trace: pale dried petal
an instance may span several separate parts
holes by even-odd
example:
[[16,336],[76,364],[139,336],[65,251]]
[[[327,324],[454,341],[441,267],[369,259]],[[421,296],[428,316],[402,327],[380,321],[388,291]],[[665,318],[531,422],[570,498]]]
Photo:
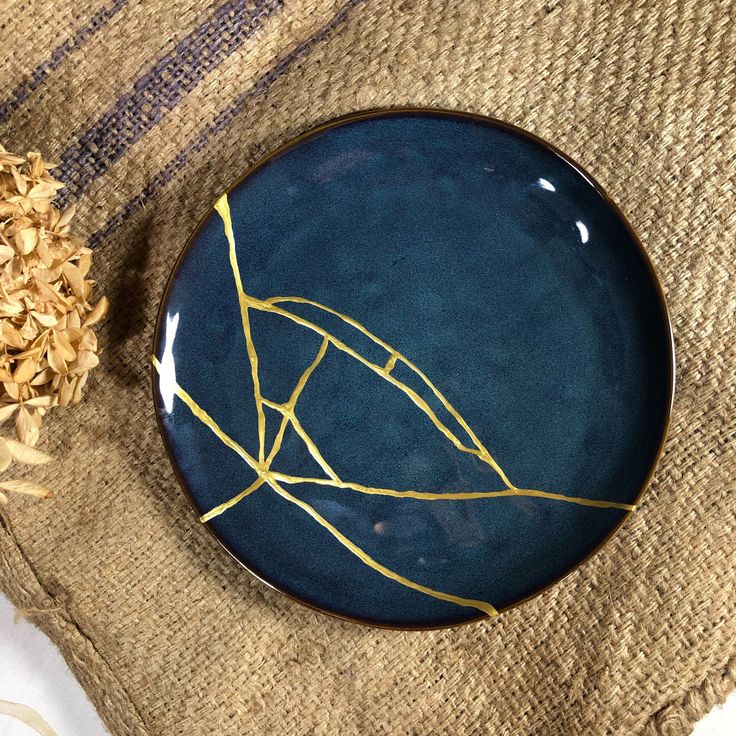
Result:
[[38,292],[38,296],[43,300],[50,301],[57,303],[62,300],[62,296],[48,284],[38,278],[34,278],[34,284]]
[[95,367],[99,364],[99,358],[95,353],[89,350],[80,350],[77,359],[71,367],[70,372],[74,374],[79,374],[87,371]]
[[35,178],[41,177],[44,171],[44,163],[40,153],[38,152],[30,152],[26,155],[30,163],[31,161],[30,172],[31,176]]
[[64,376],[67,372],[67,366],[65,361],[59,350],[52,343],[47,350],[47,357],[50,367],[57,373]]
[[21,195],[25,196],[28,190],[27,183],[26,179],[20,173],[17,169],[13,168],[11,172],[15,182],[16,187],[18,191]]
[[13,357],[16,361],[24,359],[38,359],[43,351],[43,346],[34,346],[29,349],[15,355]]
[[21,406],[16,419],[16,432],[19,440],[25,444],[33,446],[37,443],[39,435],[39,428],[36,422],[36,418],[25,406]]
[[57,329],[62,331],[65,330],[68,324],[68,314],[62,314],[59,312],[60,315],[58,320]]
[[[59,387],[58,400],[59,406],[66,406],[72,403],[74,392],[74,386],[68,377],[64,377],[60,383]],[[71,379],[75,381],[77,379]]]
[[16,302],[9,302],[8,301],[0,303],[0,315],[10,316],[14,316],[22,313],[23,309],[22,305]]
[[9,438],[4,440],[5,446],[11,455],[13,459],[21,463],[33,465],[40,465],[45,464],[54,460],[51,456],[33,447],[30,447],[18,441]]
[[34,211],[43,214],[49,213],[51,209],[51,204],[49,200],[40,198],[31,199]]
[[90,373],[86,372],[76,377],[74,389],[74,393],[72,403],[76,404],[81,400],[83,387],[85,386],[89,374]]
[[33,321],[29,315],[20,331],[22,338],[28,341],[31,341],[35,339],[38,333],[38,327]]
[[106,296],[102,296],[84,321],[84,326],[89,327],[101,321],[107,313],[109,304]]
[[73,361],[77,356],[77,354],[70,342],[64,331],[58,330],[54,330],[52,337],[52,342],[59,351],[63,359],[67,362]]
[[43,498],[47,498],[53,495],[52,491],[48,488],[42,485],[27,480],[19,479],[14,480],[0,481],[0,489],[7,491],[35,496]]
[[3,148],[0,154],[0,165],[4,165],[17,166],[24,164],[26,160],[25,158],[9,153]]
[[22,255],[26,255],[33,251],[36,245],[38,238],[38,231],[33,227],[20,230],[16,232],[15,239],[16,248]]
[[20,397],[20,392],[18,384],[11,381],[6,381],[2,383],[6,392],[10,397],[12,399],[17,401]]
[[[87,332],[93,332],[84,328],[67,326],[63,333],[75,349],[77,345],[83,339]],[[68,319],[67,324],[68,326]]]
[[82,277],[86,277],[91,267],[92,259],[91,253],[83,253],[80,257],[77,263],[80,272]]
[[19,407],[19,404],[16,403],[12,404],[7,404],[0,406],[0,422],[5,421],[11,417]]
[[53,264],[53,257],[45,238],[43,237],[39,237],[36,247],[36,253],[47,268],[50,268]]
[[51,381],[56,374],[51,368],[46,368],[37,373],[30,383],[31,386],[38,386],[42,385]]
[[[0,264],[8,261],[15,257],[16,253],[14,249],[5,244],[0,244]],[[2,216],[2,212],[0,212],[0,217]]]
[[81,273],[77,266],[70,262],[65,262],[62,266],[62,271],[73,293],[78,296],[83,296],[85,291],[85,284]]
[[7,443],[8,441],[4,438],[0,438],[0,472],[4,472],[11,465],[13,460],[13,456],[11,452]]
[[67,327],[74,328],[81,328],[81,321],[80,316],[77,310],[70,312],[67,316]]
[[53,327],[57,325],[59,321],[57,317],[50,314],[46,314],[33,310],[30,313],[34,318],[40,324],[45,327]]
[[[37,268],[34,272],[35,279],[47,284],[49,284],[57,281],[61,274],[61,265],[54,268]],[[48,265],[53,265],[53,262]]]
[[23,350],[26,346],[27,340],[24,338],[19,330],[13,327],[9,321],[3,321],[2,328],[0,334],[0,338],[5,345],[11,347]]
[[26,193],[29,198],[52,198],[60,187],[56,187],[53,183],[45,181],[41,181],[36,184]]
[[76,204],[72,204],[65,210],[61,216],[56,224],[57,229],[61,229],[68,225],[71,221],[76,211]]
[[37,407],[51,407],[55,405],[56,401],[56,397],[51,395],[42,395],[27,399],[24,403],[26,406]]
[[16,384],[25,383],[31,380],[36,373],[37,361],[30,358],[25,360],[20,361],[13,375],[13,379]]
[[89,350],[97,353],[98,346],[98,342],[96,334],[91,329],[84,329],[84,330],[78,345],[79,350]]

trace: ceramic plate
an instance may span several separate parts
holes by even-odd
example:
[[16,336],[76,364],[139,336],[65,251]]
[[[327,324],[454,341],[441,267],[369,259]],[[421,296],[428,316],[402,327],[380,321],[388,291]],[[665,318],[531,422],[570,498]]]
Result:
[[445,111],[403,110],[359,113],[316,128],[258,162],[212,209],[188,242],[175,267],[160,308],[154,351],[154,394],[160,426],[173,466],[197,514],[230,553],[261,580],[311,606],[354,621],[414,629],[455,625],[499,612],[545,589],[590,556],[636,508],[663,445],[673,391],[673,341],[662,293],[644,250],[620,212],[586,173],[557,150],[519,129],[489,119]]

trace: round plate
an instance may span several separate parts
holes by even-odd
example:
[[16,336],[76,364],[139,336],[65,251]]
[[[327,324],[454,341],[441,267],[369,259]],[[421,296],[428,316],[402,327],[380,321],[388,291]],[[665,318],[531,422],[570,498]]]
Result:
[[154,393],[161,431],[177,475],[198,515],[227,550],[262,581],[310,606],[348,619],[390,627],[419,628],[455,625],[504,610],[548,587],[589,557],[635,509],[662,449],[673,393],[673,341],[663,295],[644,250],[619,210],[583,170],[546,143],[510,125],[469,114],[427,110],[395,110],[360,113],[320,126],[260,160],[216,205],[192,235],[174,269],[160,308],[154,351]]

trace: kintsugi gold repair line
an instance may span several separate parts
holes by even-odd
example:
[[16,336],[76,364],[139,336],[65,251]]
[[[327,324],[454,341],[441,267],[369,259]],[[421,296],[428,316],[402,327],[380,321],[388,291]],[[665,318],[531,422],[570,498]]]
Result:
[[269,469],[272,462],[281,447],[285,430],[289,422],[305,444],[311,455],[329,477],[336,481],[340,479],[324,458],[317,446],[300,423],[295,414],[296,403],[308,380],[325,355],[329,342],[325,337],[314,360],[305,370],[300,377],[290,398],[285,404],[277,404],[268,400],[264,399],[264,404],[282,414],[282,420],[266,464]]
[[393,385],[407,395],[428,417],[439,431],[460,451],[476,456],[494,469],[509,488],[515,488],[484,447],[468,447],[443,423],[429,405],[416,391],[386,372],[383,367],[371,362],[320,326],[308,320],[276,306],[248,296],[248,304],[258,310],[279,315],[313,331],[328,340],[334,347],[350,356]]
[[229,248],[229,259],[235,282],[241,315],[242,326],[250,365],[257,415],[259,444],[258,457],[262,464],[265,458],[265,419],[258,372],[258,357],[252,337],[247,303],[237,260],[236,248],[228,199],[226,193],[215,203],[215,208],[223,220],[225,233]]
[[[468,599],[441,592],[411,581],[379,563],[320,515],[311,505],[287,492],[280,483],[326,486],[368,494],[428,501],[444,501],[482,499],[515,496],[530,496],[600,508],[613,508],[633,512],[633,505],[575,497],[531,489],[520,489],[513,485],[465,420],[423,372],[407,358],[350,317],[317,302],[299,297],[276,297],[266,300],[259,300],[245,293],[239,271],[235,240],[227,195],[223,195],[215,206],[223,221],[231,266],[237,291],[258,416],[259,456],[257,461],[244,448],[226,434],[180,385],[174,384],[174,392],[185,404],[196,418],[204,424],[228,447],[239,455],[257,474],[255,481],[243,491],[203,515],[200,520],[205,522],[224,512],[264,485],[268,485],[275,493],[303,510],[365,564],[388,578],[405,586],[441,600],[472,607],[491,615],[497,615],[496,609],[487,602]],[[295,415],[296,402],[330,345],[351,356],[407,395],[429,418],[435,426],[459,450],[476,456],[495,470],[507,487],[504,491],[434,493],[378,488],[340,480]],[[280,315],[321,335],[323,339],[316,357],[300,377],[288,401],[281,405],[262,397],[258,375],[258,356],[250,329],[249,308]],[[359,331],[388,352],[389,356],[383,367],[373,363],[318,325],[278,306],[289,302],[306,304],[332,314]],[[310,453],[329,478],[305,478],[272,471],[271,466],[281,448],[286,428],[290,422]],[[420,378],[472,440],[474,448],[468,447],[446,426],[418,393],[390,374],[397,361],[401,361]],[[265,458],[265,419],[264,404],[282,414],[282,419],[271,449]],[[153,364],[160,375],[161,367],[154,355]]]
[[384,367],[384,373],[387,375],[392,371],[396,363],[398,356],[396,353],[392,353],[389,357]]
[[[254,491],[265,481],[275,480],[289,484],[310,484],[333,487],[368,494],[429,501],[475,500],[520,496],[543,498],[597,508],[609,508],[631,511],[637,509],[634,505],[576,497],[533,489],[523,489],[515,488],[502,491],[454,492],[425,492],[372,487],[340,480],[330,467],[329,478],[301,477],[270,470],[280,449],[286,427],[293,417],[293,410],[300,393],[326,352],[321,348],[319,354],[302,375],[287,404],[291,409],[283,414],[281,424],[268,457],[263,464],[255,460],[243,447],[224,432],[210,416],[179,384],[175,384],[174,392],[187,406],[196,418],[204,424],[228,447],[241,456],[260,477],[257,481],[239,494],[202,516],[200,521],[208,521],[231,507]],[[284,407],[265,399],[263,403],[274,408]],[[160,362],[154,357],[151,361],[160,374]]]
[[241,492],[227,501],[219,505],[200,517],[200,521],[204,523],[209,521],[238,503],[262,486],[266,479],[260,476],[249,486]]
[[[473,607],[491,616],[497,615],[496,609],[487,602],[463,598],[429,588],[404,577],[378,562],[320,515],[310,504],[293,496],[280,486],[275,474],[267,466],[256,461],[212,419],[208,413],[199,406],[183,388],[176,384],[174,392],[185,404],[196,418],[204,424],[228,447],[236,452],[257,472],[259,477],[247,488],[239,494],[200,517],[200,521],[206,522],[230,508],[265,484],[280,496],[303,510],[328,531],[344,546],[365,564],[386,577],[408,587],[438,599],[454,603],[461,606]],[[160,376],[161,365],[154,355],[152,362]],[[269,457],[272,462],[278,452],[278,446],[275,452],[272,447]],[[302,383],[302,389],[306,382],[306,378]]]
[[491,616],[497,616],[498,612],[492,605],[484,601],[468,599],[439,591],[417,583],[396,573],[378,562],[343,534],[315,510],[312,506],[288,493],[272,476],[268,484],[279,496],[302,509],[319,524],[328,531],[345,547],[369,567],[388,578],[405,586],[423,593],[432,597],[466,607],[473,607]]
[[[248,295],[249,302],[254,308],[276,313],[329,338],[336,347],[362,363],[409,396],[412,400],[430,419],[441,432],[460,450],[477,456],[497,473],[508,488],[515,487],[461,415],[428,377],[411,361],[354,319],[330,307],[304,297],[273,297],[262,301]],[[280,303],[297,303],[309,305],[333,315],[359,331],[391,355],[383,368],[372,363],[314,323],[283,309],[269,309],[267,305],[275,306]],[[423,381],[441,403],[446,410],[465,431],[474,443],[476,448],[469,448],[439,420],[435,413],[415,391],[402,382],[389,375],[398,359],[402,362]]]
[[[476,451],[461,445],[459,438],[452,442],[461,450],[475,454],[494,469],[508,488],[515,487],[508,479],[504,472],[461,415],[424,372],[420,369],[409,359],[351,317],[332,308],[315,301],[302,297],[288,296],[290,297],[273,297],[262,301],[269,304],[290,303],[297,303],[306,304],[331,314],[359,331],[390,354],[387,364],[382,371],[377,371],[387,379],[397,360],[403,362],[432,392],[448,412],[466,432],[475,445]],[[399,381],[397,387],[407,393],[412,390]]]
[[270,470],[270,475],[277,480],[289,484],[311,484],[349,490],[371,495],[378,495],[427,501],[440,501],[473,500],[496,498],[526,496],[542,498],[598,508],[611,508],[629,511],[635,510],[635,506],[628,504],[577,497],[531,489],[508,489],[501,491],[457,492],[423,492],[411,490],[403,491],[385,488],[365,486],[360,484],[331,479],[310,477],[298,477]]
[[[251,468],[257,472],[261,469],[260,463],[254,458],[239,444],[227,435],[203,408],[177,383],[173,383],[173,392],[189,408],[193,415],[209,428],[224,444],[238,454]],[[161,365],[156,356],[152,356],[152,364],[161,376]]]

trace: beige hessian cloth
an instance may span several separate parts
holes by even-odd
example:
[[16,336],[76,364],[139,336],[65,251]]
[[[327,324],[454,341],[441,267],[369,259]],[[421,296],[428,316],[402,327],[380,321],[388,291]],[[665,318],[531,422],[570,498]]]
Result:
[[[113,305],[102,339],[107,348],[83,406],[53,414],[40,445],[58,458],[44,478],[59,494],[47,503],[15,498],[0,527],[0,588],[56,641],[114,735],[364,735],[507,734],[513,736],[687,734],[695,721],[736,686],[735,504],[736,368],[736,4],[717,0],[364,0],[5,0],[2,11],[0,140],[18,152],[36,146],[53,159],[79,205],[78,229],[96,244],[94,274]],[[445,106],[488,114],[527,128],[558,146],[592,172],[627,213],[656,264],[669,299],[677,342],[678,386],[670,438],[659,472],[641,508],[605,550],[551,591],[492,622],[430,633],[389,632],[343,623],[304,608],[261,585],[224,554],[186,505],[159,441],[151,402],[148,358],[157,306],[166,277],[189,232],[225,186],[261,154],[319,121],[358,109],[398,105]]]

